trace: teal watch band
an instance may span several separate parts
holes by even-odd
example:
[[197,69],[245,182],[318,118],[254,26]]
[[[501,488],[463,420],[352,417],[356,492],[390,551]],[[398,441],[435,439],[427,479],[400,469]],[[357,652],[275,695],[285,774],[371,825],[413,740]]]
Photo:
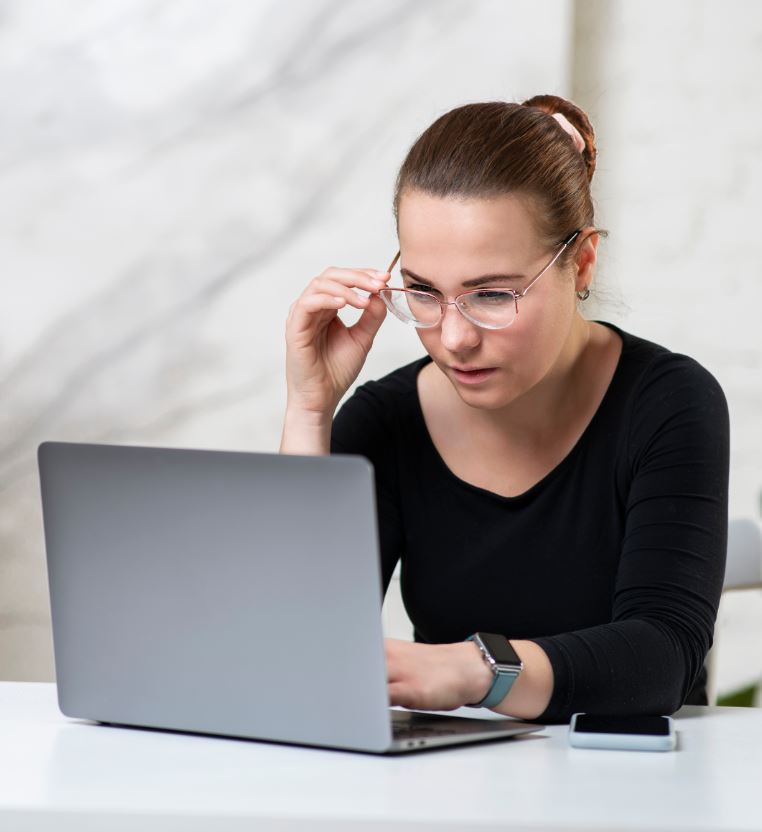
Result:
[[[503,637],[487,634],[476,633],[465,639],[475,642],[481,651],[484,658],[494,675],[493,683],[486,695],[482,700],[468,707],[493,707],[501,702],[507,694],[523,669],[523,665],[508,641]],[[484,640],[488,638],[503,638],[508,652],[512,655],[508,658],[504,656],[494,656],[489,646]]]

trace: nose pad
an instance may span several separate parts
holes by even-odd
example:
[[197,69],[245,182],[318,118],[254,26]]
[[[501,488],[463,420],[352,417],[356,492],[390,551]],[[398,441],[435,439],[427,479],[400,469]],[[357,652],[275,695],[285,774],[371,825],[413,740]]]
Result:
[[443,346],[451,352],[457,352],[461,350],[471,348],[478,345],[481,336],[477,325],[471,323],[454,304],[445,306],[440,324],[440,336]]

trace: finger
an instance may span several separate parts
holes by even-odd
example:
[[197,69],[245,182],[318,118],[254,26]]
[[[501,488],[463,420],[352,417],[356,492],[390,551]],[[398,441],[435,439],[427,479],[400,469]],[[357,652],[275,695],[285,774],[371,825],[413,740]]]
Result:
[[390,705],[396,705],[410,708],[414,707],[414,700],[409,686],[404,683],[398,682],[394,682],[387,686],[389,702]]
[[330,267],[313,280],[312,282],[318,281],[324,279],[330,279],[340,283],[346,286],[362,288],[368,291],[376,291],[384,286],[389,277],[388,273],[383,273],[375,270],[342,269],[334,267]]
[[377,333],[387,314],[387,308],[382,299],[378,296],[374,296],[369,299],[370,301],[367,307],[362,313],[360,317],[348,330],[349,332],[364,348],[369,349]]
[[325,269],[318,277],[327,276],[333,276],[339,279],[350,279],[354,276],[361,275],[365,275],[373,279],[383,279],[384,275],[388,276],[390,272],[368,267],[360,268],[344,268],[332,266]]
[[295,333],[313,332],[323,327],[332,319],[336,317],[337,311],[346,305],[346,300],[342,297],[338,297],[328,294],[315,294],[302,297],[292,305],[287,321],[287,331]]
[[328,294],[337,297],[343,297],[348,303],[357,308],[363,309],[367,307],[369,302],[368,297],[358,293],[355,288],[349,287],[339,282],[325,278],[317,278],[312,283],[311,290],[324,294]]
[[289,322],[299,319],[302,320],[306,317],[310,318],[313,314],[322,310],[334,310],[339,307],[346,305],[346,299],[329,293],[317,293],[300,297],[298,300],[293,303],[290,309],[288,318]]

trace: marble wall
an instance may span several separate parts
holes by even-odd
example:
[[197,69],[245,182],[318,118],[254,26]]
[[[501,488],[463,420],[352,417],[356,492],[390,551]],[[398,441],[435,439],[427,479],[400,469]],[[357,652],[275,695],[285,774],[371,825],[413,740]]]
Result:
[[657,3],[653,0],[637,3],[588,0],[577,5],[572,95],[588,110],[600,136],[600,159],[595,186],[601,224],[612,232],[605,244],[601,275],[606,293],[611,292],[609,318],[673,349],[693,356],[718,377],[728,399],[732,423],[731,513],[760,515],[762,492],[762,329],[759,322],[762,297],[762,249],[757,245],[762,185],[762,107],[759,80],[762,75],[762,6],[750,0]]
[[[49,439],[263,450],[277,450],[285,399],[283,326],[289,305],[309,279],[330,265],[385,268],[397,248],[391,204],[396,172],[412,140],[439,114],[468,100],[521,98],[542,90],[567,90],[572,6],[567,0],[548,2],[541,13],[527,2],[296,0],[286,2],[117,0],[112,2],[8,0],[0,5],[0,231],[2,298],[0,314],[0,679],[49,679],[54,673],[35,454],[38,442]],[[422,353],[414,333],[388,326],[381,334],[360,380],[382,373]]]
[[[0,5],[0,274],[4,300],[0,309],[0,679],[50,679],[53,670],[35,449],[45,439],[265,450],[277,449],[285,398],[283,325],[289,304],[311,277],[330,265],[384,268],[397,247],[390,201],[397,169],[414,138],[439,114],[468,101],[522,98],[542,91],[570,95],[591,113],[600,143],[595,185],[600,222],[612,235],[602,243],[597,289],[585,311],[695,357],[717,375],[729,398],[732,422],[731,514],[755,514],[762,485],[762,446],[757,427],[762,410],[762,341],[756,320],[762,299],[756,204],[762,173],[762,119],[756,80],[762,73],[762,7],[753,2],[581,0],[366,0],[229,0],[214,4],[193,0],[91,0],[5,0]],[[416,335],[384,325],[358,383],[422,354]],[[408,624],[394,592],[384,612],[389,634],[405,635]]]

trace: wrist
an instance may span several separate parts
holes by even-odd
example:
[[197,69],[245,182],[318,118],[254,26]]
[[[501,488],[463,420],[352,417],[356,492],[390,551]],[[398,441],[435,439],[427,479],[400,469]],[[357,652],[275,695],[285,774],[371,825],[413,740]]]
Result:
[[319,428],[331,427],[334,409],[318,409],[312,408],[287,400],[285,419],[286,423],[303,426],[311,428]]
[[480,649],[474,641],[464,641],[460,646],[463,654],[464,680],[464,699],[466,704],[474,704],[484,699],[494,683],[494,675],[484,658]]
[[280,448],[280,453],[307,454],[330,454],[330,438],[332,423],[332,413],[321,411],[310,410],[289,404],[286,410]]
[[511,640],[512,645],[524,664],[524,670],[504,701],[492,709],[497,713],[521,719],[536,719],[548,708],[554,689],[554,676],[552,666],[548,656],[540,646],[531,640]]

